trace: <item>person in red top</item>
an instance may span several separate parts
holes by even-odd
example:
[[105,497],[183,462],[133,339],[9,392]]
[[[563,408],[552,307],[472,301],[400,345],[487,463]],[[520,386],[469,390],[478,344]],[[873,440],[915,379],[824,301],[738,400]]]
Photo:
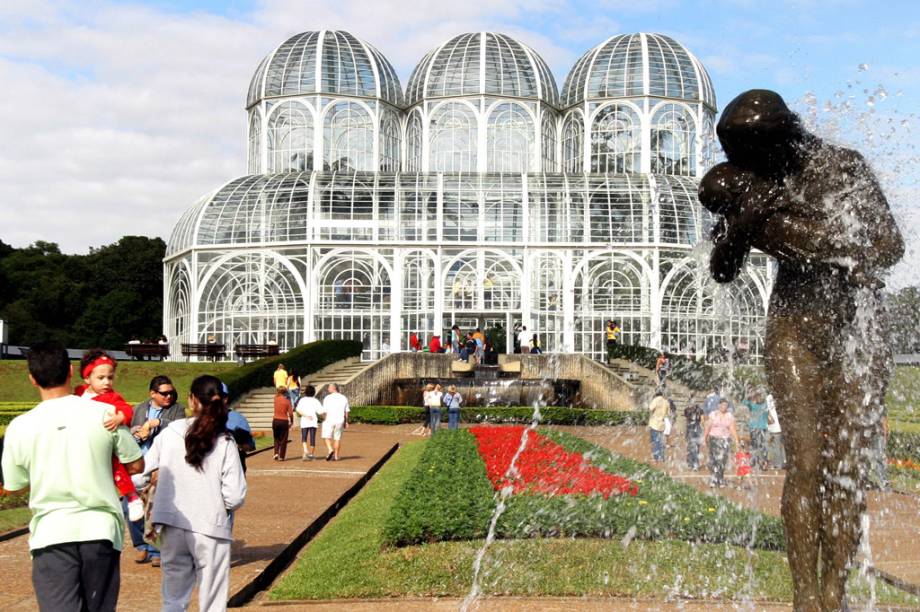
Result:
[[286,456],[286,452],[288,441],[288,437],[290,429],[293,424],[293,406],[284,386],[279,386],[274,401],[274,407],[272,424],[272,428],[274,443],[274,450],[273,459],[277,461],[284,461]]
[[428,344],[430,354],[431,353],[439,353],[442,351],[442,347],[439,336],[434,334]]
[[411,332],[409,338],[409,347],[411,351],[417,352],[422,350],[422,343],[419,338],[416,332]]
[[738,486],[746,489],[750,488],[750,480],[752,455],[747,450],[744,444],[742,443],[735,455],[736,476],[738,480]]
[[[84,384],[76,387],[73,394],[111,405],[113,408],[107,412],[106,418],[103,422],[104,427],[110,431],[114,431],[120,426],[130,423],[133,415],[133,408],[113,387],[117,361],[101,349],[89,349],[81,358],[80,369]],[[142,519],[144,515],[144,507],[130,476],[125,468],[117,458],[113,456],[113,477],[117,490],[127,503],[129,520],[134,521]]]

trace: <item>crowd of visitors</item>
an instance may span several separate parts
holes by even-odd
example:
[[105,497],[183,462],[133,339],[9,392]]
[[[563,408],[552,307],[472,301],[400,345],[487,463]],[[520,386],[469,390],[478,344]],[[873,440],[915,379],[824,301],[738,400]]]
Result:
[[[454,325],[443,337],[439,334],[433,334],[427,343],[417,332],[410,332],[408,344],[410,352],[447,353],[451,354],[457,359],[474,364],[497,364],[497,352],[494,339],[478,327],[467,331],[462,331],[458,325]],[[543,353],[539,335],[522,324],[519,331],[511,336],[515,353],[534,354]],[[504,336],[504,329],[496,331]]]
[[[716,386],[701,402],[689,401],[683,411],[685,424],[686,468],[695,471],[702,467],[701,454],[704,447],[708,450],[707,466],[710,472],[710,487],[726,487],[725,473],[734,452],[734,465],[739,484],[745,486],[753,468],[760,471],[784,469],[785,461],[781,429],[773,398],[760,387],[752,388],[741,403],[747,410],[746,428],[747,438],[741,438],[733,401]],[[664,461],[668,437],[676,420],[677,412],[675,402],[665,397],[665,387],[661,385],[649,405],[649,426],[652,460],[658,462]],[[667,380],[665,375],[658,380]]]
[[445,394],[442,384],[428,383],[422,390],[422,401],[425,412],[423,424],[412,433],[419,435],[435,435],[440,428],[442,417],[442,410],[447,410],[448,429],[459,429],[461,407],[464,401],[462,394],[458,392],[456,385],[449,385]]
[[148,399],[132,407],[115,390],[117,360],[101,349],[86,351],[79,364],[82,385],[72,388],[73,370],[64,347],[56,343],[37,343],[27,354],[29,378],[42,400],[34,409],[13,419],[7,428],[2,463],[5,488],[12,491],[28,488],[32,515],[29,543],[33,561],[33,586],[41,610],[116,610],[120,585],[120,563],[125,525],[138,554],[136,562],[162,568],[161,594],[163,610],[186,610],[197,585],[199,610],[219,610],[227,608],[233,512],[242,505],[247,491],[242,453],[255,447],[247,419],[230,409],[227,385],[211,375],[200,376],[192,382],[188,410],[179,402],[176,389],[169,377],[158,375],[150,379]]

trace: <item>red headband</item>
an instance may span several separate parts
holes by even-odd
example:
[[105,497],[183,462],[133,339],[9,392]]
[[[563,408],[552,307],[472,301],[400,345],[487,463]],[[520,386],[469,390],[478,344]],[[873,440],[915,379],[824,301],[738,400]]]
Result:
[[111,365],[114,369],[116,366],[116,362],[110,357],[106,355],[103,355],[98,357],[83,368],[82,372],[82,376],[84,379],[89,377],[93,370],[100,365]]

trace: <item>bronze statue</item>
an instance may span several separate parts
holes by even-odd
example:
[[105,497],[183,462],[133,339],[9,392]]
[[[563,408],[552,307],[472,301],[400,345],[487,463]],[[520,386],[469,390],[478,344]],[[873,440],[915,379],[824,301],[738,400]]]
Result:
[[725,109],[716,130],[728,161],[714,167],[700,182],[700,200],[707,209],[722,216],[714,230],[710,272],[718,282],[729,282],[738,275],[752,246],[776,258],[779,268],[770,301],[766,337],[766,370],[782,424],[788,463],[782,501],[788,556],[794,583],[795,610],[838,610],[846,608],[846,578],[858,548],[865,503],[866,452],[873,428],[881,417],[891,355],[882,332],[881,275],[904,255],[902,238],[874,174],[859,153],[827,143],[807,131],[777,93],[753,89],[735,98]]

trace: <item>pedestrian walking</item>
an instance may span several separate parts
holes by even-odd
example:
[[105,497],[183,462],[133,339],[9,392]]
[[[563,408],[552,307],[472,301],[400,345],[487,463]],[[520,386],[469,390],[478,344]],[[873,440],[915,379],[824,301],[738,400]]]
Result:
[[463,402],[463,397],[458,393],[455,385],[448,386],[448,393],[444,394],[442,399],[443,403],[448,409],[448,429],[454,430],[459,428],[460,416],[460,409]]
[[666,424],[670,411],[670,405],[668,401],[659,390],[654,395],[649,407],[650,415],[648,425],[650,434],[650,438],[652,457],[655,462],[663,462],[665,459],[665,432]]
[[757,389],[752,392],[749,397],[742,402],[749,409],[748,427],[750,438],[750,451],[752,458],[752,464],[761,470],[767,469],[768,463],[767,441],[768,425],[768,408],[763,390]]
[[666,380],[671,368],[669,357],[666,352],[661,352],[656,361],[655,372],[658,378],[658,383],[659,387],[664,387],[666,384]]
[[766,395],[766,401],[768,409],[768,436],[769,458],[772,468],[779,470],[785,468],[785,452],[781,425],[780,425],[774,399],[772,394]]
[[528,354],[530,351],[530,343],[533,333],[527,331],[527,326],[523,325],[520,330],[517,337],[521,355],[522,354]]
[[32,512],[29,541],[32,563],[32,581],[39,608],[44,611],[72,610],[111,611],[116,609],[120,584],[120,560],[125,525],[118,492],[112,477],[112,457],[116,456],[130,475],[143,472],[144,462],[141,450],[126,427],[120,426],[111,431],[102,426],[110,406],[72,395],[71,384],[73,372],[66,350],[61,344],[44,342],[32,345],[27,356],[29,380],[38,391],[41,401],[36,407],[12,420],[6,430],[2,466],[5,490],[17,491],[29,488],[29,506]]
[[279,387],[286,387],[287,385],[288,373],[283,363],[279,363],[276,370],[273,374],[273,385],[276,389]]
[[285,386],[278,386],[276,390],[276,395],[274,399],[274,405],[272,427],[274,447],[273,454],[273,459],[277,461],[284,461],[286,457],[286,452],[288,441],[288,437],[290,429],[293,424],[293,408]]
[[734,415],[728,411],[729,403],[724,397],[720,402],[718,410],[710,415],[706,422],[703,439],[704,444],[708,445],[709,451],[710,487],[725,487],[724,473],[731,449],[732,440],[739,449],[740,441],[737,433]]
[[298,401],[295,411],[301,418],[300,422],[301,436],[303,451],[302,461],[311,461],[315,459],[316,434],[318,426],[318,414],[322,409],[322,405],[316,397],[316,391],[314,385],[307,385],[304,390],[304,394]]
[[700,466],[700,448],[703,436],[703,427],[702,423],[703,415],[703,411],[699,403],[691,403],[684,409],[684,415],[686,422],[687,466],[689,470],[697,470]]
[[336,383],[332,383],[327,386],[327,394],[323,400],[321,414],[325,415],[322,425],[322,437],[327,449],[326,461],[340,461],[340,454],[341,438],[348,425],[348,417],[350,410],[350,406],[346,397],[339,392],[339,388]]
[[431,389],[428,393],[426,401],[429,415],[429,423],[430,435],[434,435],[440,428],[443,391],[442,385],[439,384],[435,385],[429,385]]
[[151,517],[154,530],[159,532],[162,557],[161,610],[169,612],[186,610],[197,582],[199,610],[221,611],[227,608],[232,536],[232,513],[242,505],[246,497],[247,487],[236,444],[226,428],[228,409],[221,390],[221,380],[205,374],[192,381],[189,403],[194,416],[174,422],[157,438],[148,454],[146,470],[156,487]]
[[605,338],[606,344],[607,364],[611,363],[615,353],[620,333],[620,328],[617,322],[612,320],[607,320],[605,327]]
[[292,370],[288,376],[286,382],[286,386],[292,406],[296,406],[299,398],[300,386],[300,378]]

